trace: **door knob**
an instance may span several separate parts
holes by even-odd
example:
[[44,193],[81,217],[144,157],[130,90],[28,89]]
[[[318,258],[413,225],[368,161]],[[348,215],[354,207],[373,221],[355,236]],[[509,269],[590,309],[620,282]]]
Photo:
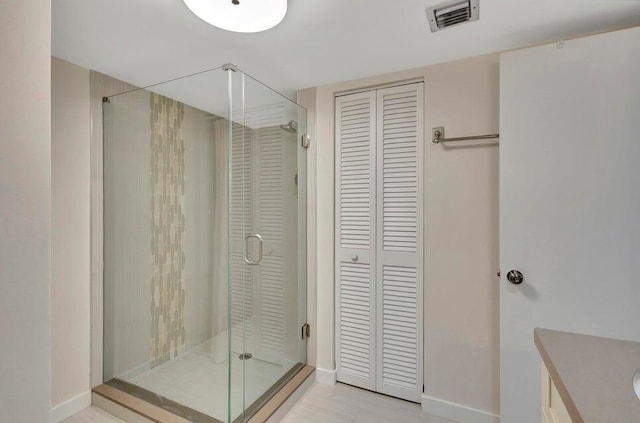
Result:
[[524,279],[523,275],[520,271],[516,270],[510,270],[507,274],[507,280],[511,283],[517,285],[522,283]]
[[357,254],[352,254],[351,257],[352,261],[357,261],[359,257],[358,256]]

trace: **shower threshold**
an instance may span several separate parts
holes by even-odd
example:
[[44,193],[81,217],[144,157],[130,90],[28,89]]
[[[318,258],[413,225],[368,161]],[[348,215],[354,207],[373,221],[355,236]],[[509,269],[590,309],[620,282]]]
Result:
[[[199,411],[188,407],[124,380],[114,378],[93,389],[93,403],[100,408],[104,408],[118,417],[126,417],[117,415],[111,403],[124,408],[126,412],[132,412],[142,417],[144,421],[163,423],[223,423],[222,421]],[[242,413],[234,419],[232,423],[262,423],[267,421],[278,409],[315,371],[315,367],[301,363],[297,363]]]

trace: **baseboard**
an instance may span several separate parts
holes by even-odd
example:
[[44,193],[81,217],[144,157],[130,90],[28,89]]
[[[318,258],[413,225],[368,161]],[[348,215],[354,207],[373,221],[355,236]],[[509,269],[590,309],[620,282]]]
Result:
[[63,403],[52,408],[51,413],[51,423],[57,423],[83,410],[91,405],[91,391],[87,391]]
[[422,394],[422,411],[431,414],[461,423],[500,423],[500,417],[494,414],[455,403],[427,396]]
[[332,386],[336,384],[337,380],[337,374],[336,370],[329,370],[320,368],[316,368],[316,375],[315,380],[320,384]]

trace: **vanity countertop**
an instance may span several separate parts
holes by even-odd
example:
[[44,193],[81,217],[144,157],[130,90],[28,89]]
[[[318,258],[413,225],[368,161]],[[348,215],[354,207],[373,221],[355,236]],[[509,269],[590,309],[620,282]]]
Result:
[[629,423],[640,422],[640,400],[633,391],[633,375],[640,367],[640,343],[543,329],[534,329],[534,339],[543,361],[574,423]]

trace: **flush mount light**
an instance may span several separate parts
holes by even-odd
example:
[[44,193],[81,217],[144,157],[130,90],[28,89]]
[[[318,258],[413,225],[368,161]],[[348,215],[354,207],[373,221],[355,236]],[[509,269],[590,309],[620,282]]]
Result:
[[206,22],[217,27],[233,32],[252,33],[264,31],[274,27],[282,21],[287,11],[287,0],[183,0],[187,7],[197,16]]

